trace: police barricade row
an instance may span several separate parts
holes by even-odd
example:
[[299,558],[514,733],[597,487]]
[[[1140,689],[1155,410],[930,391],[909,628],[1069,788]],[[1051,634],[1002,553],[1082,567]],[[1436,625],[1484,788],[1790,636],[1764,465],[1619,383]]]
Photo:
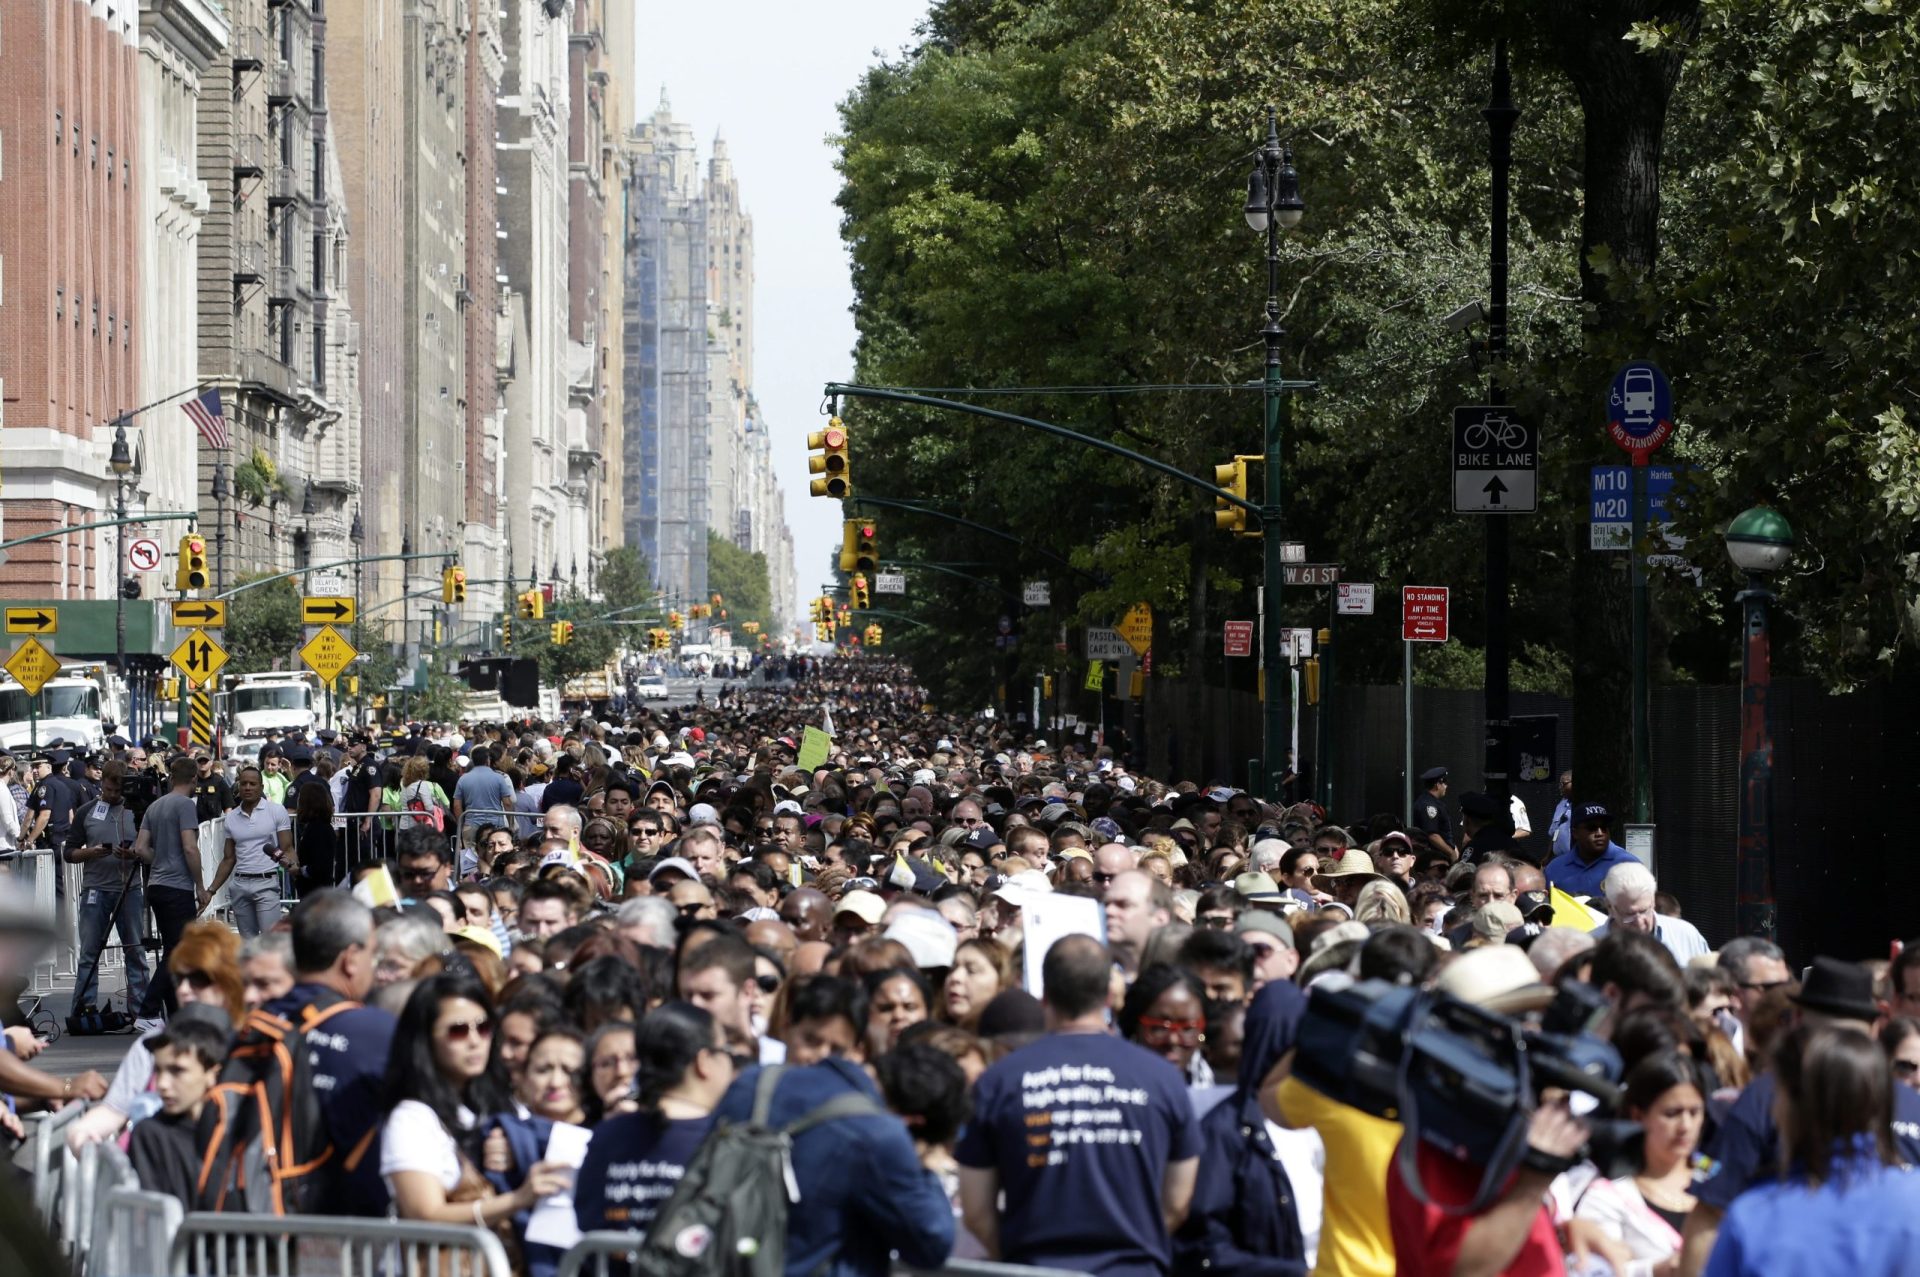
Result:
[[92,1237],[81,1251],[80,1277],[156,1277],[172,1272],[172,1248],[184,1214],[180,1201],[169,1194],[118,1186],[99,1198]]
[[49,1233],[58,1235],[62,1221],[63,1197],[68,1185],[69,1162],[65,1147],[65,1129],[85,1111],[85,1104],[71,1104],[60,1110],[27,1116],[23,1120],[30,1125],[29,1140],[33,1206],[38,1220]]
[[[619,1231],[586,1232],[561,1258],[554,1277],[629,1277],[641,1239],[639,1234]],[[1027,1266],[981,1260],[952,1259],[938,1269],[920,1269],[898,1264],[893,1265],[891,1277],[1086,1277],[1083,1273],[1059,1269]]]
[[58,1207],[59,1239],[63,1247],[81,1264],[92,1242],[99,1234],[99,1215],[102,1198],[116,1189],[139,1189],[139,1183],[126,1153],[112,1140],[87,1143],[77,1156],[63,1139],[61,1151],[64,1172]]
[[196,1212],[183,1216],[175,1232],[166,1271],[178,1277],[193,1273],[218,1277],[290,1277],[295,1274],[326,1274],[330,1277],[512,1277],[512,1269],[500,1240],[489,1231],[468,1225],[446,1225],[379,1219],[309,1216],[284,1217]]

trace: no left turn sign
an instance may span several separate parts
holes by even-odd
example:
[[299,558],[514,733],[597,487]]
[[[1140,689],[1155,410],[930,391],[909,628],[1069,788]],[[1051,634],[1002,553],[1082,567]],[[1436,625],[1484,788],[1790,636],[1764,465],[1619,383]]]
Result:
[[131,570],[138,572],[152,571],[159,568],[162,557],[161,549],[157,541],[150,538],[141,537],[130,541],[127,551],[128,564]]

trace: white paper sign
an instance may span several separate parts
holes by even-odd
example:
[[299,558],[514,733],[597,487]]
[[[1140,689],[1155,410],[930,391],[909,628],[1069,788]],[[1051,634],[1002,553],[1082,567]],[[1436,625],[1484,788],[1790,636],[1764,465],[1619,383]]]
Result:
[[[527,1242],[565,1249],[577,1243],[580,1237],[572,1196],[569,1190],[558,1192],[540,1200],[530,1214],[525,1235]],[[563,1164],[578,1170],[584,1159],[592,1133],[587,1127],[555,1122],[543,1160]]]
[[1086,935],[1106,943],[1104,910],[1101,902],[1094,898],[1042,892],[1024,893],[1021,908],[1025,989],[1037,999],[1043,996],[1042,966],[1048,949],[1058,940],[1071,935]]

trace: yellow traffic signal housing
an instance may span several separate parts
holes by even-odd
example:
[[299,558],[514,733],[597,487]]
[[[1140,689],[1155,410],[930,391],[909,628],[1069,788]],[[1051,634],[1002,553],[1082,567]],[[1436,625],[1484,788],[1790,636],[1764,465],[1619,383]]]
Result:
[[511,650],[513,643],[513,627],[511,618],[504,618],[501,623],[500,637],[503,650]]
[[844,574],[849,574],[857,570],[857,543],[859,520],[845,520],[843,524],[843,540],[838,561],[839,570]]
[[518,607],[518,614],[521,619],[534,620],[544,619],[544,594],[538,589],[527,591],[516,596]]
[[443,568],[442,581],[442,589],[443,603],[452,605],[464,603],[466,596],[466,575],[463,568],[456,567]]
[[863,575],[856,575],[851,578],[849,587],[850,603],[853,609],[865,609],[870,607],[870,593],[867,578]]
[[574,625],[569,621],[556,621],[550,624],[549,635],[550,642],[557,646],[564,646],[572,642]]
[[[1236,456],[1231,463],[1214,466],[1215,485],[1243,501],[1247,498],[1247,462],[1249,458]],[[1215,515],[1216,527],[1239,536],[1248,534],[1246,510],[1217,496]]]
[[849,445],[849,433],[839,417],[832,417],[823,430],[810,433],[807,446],[814,454],[809,457],[809,472],[817,477],[810,480],[810,495],[840,499],[847,497],[851,492]]
[[855,543],[854,570],[863,573],[876,572],[878,567],[877,526],[872,520],[857,521]]
[[208,587],[210,580],[206,557],[206,539],[198,533],[191,533],[182,537],[179,548],[176,589],[183,592],[201,590]]

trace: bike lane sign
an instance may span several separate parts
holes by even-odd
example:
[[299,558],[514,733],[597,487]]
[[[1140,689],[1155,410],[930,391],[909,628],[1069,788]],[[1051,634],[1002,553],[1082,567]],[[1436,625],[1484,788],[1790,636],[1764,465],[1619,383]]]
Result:
[[1452,469],[1454,513],[1533,513],[1537,507],[1539,457],[1535,430],[1509,405],[1465,405],[1454,408]]

